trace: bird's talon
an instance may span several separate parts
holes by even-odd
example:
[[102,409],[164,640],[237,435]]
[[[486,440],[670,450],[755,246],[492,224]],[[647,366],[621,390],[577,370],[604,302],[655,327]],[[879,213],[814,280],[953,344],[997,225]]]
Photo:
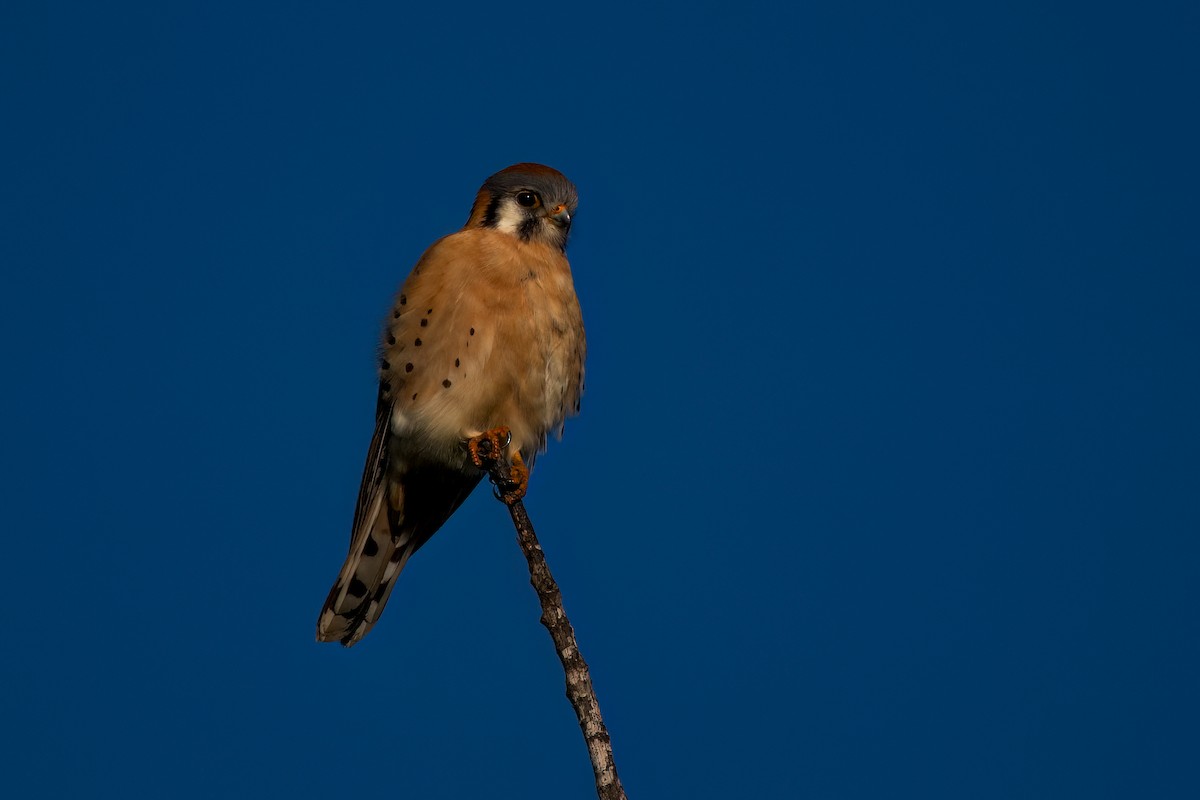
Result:
[[484,432],[477,436],[468,439],[467,444],[469,453],[475,466],[484,469],[488,468],[485,462],[491,462],[497,460],[502,452],[511,442],[512,435],[510,429],[504,425]]
[[528,489],[529,471],[520,458],[519,453],[514,453],[510,471],[510,479],[504,482],[504,487],[496,487],[500,490],[496,497],[508,505],[512,505],[523,499]]
[[[487,431],[468,440],[467,445],[473,463],[479,468],[491,472],[491,468],[502,458],[502,452],[512,444],[512,434],[509,428],[502,426]],[[507,480],[493,482],[495,486],[493,492],[497,499],[510,506],[522,500],[527,491],[529,479],[529,470],[525,465],[518,450],[513,450],[510,455],[509,476]]]

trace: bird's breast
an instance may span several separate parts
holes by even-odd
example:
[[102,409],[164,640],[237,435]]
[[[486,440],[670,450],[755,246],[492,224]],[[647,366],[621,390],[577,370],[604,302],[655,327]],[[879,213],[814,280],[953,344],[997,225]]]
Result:
[[381,366],[381,382],[393,404],[392,432],[411,439],[410,446],[452,460],[461,458],[461,439],[502,424],[513,430],[513,443],[526,457],[543,448],[549,431],[560,429],[564,419],[575,410],[582,384],[585,343],[581,314],[568,262],[560,251],[493,231],[473,228],[440,240],[423,256],[398,294],[387,329]]

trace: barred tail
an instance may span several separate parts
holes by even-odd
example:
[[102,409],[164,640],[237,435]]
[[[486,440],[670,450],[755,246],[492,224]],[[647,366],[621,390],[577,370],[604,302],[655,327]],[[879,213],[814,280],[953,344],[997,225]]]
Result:
[[401,478],[385,477],[359,500],[364,501],[359,509],[349,553],[320,613],[317,625],[317,641],[339,641],[347,647],[360,641],[378,620],[389,598],[398,576],[411,556],[437,531],[477,485],[481,475],[440,467],[427,466],[406,472]]

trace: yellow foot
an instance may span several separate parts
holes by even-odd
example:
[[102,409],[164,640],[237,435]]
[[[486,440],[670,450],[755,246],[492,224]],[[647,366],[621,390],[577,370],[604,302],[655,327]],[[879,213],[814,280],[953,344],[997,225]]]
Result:
[[500,499],[509,506],[523,499],[527,491],[530,473],[518,451],[511,452],[510,479],[508,483],[501,487],[497,486],[497,493]]
[[[467,445],[473,462],[477,467],[491,472],[491,467],[501,459],[503,450],[511,443],[511,431],[504,425],[485,432],[468,440]],[[508,480],[500,482],[493,481],[496,485],[496,496],[508,505],[512,505],[522,500],[528,490],[529,472],[518,450],[513,450],[510,455],[509,473]]]
[[481,469],[487,469],[490,463],[496,461],[505,447],[511,442],[511,430],[505,426],[499,426],[467,440],[467,444],[473,463]]

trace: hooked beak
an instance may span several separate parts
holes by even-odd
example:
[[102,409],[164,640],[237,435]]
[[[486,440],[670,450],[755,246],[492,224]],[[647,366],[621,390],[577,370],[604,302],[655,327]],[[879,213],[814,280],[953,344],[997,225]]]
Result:
[[560,204],[548,213],[548,218],[555,224],[560,227],[565,228],[569,226],[571,222],[571,217],[564,204]]

